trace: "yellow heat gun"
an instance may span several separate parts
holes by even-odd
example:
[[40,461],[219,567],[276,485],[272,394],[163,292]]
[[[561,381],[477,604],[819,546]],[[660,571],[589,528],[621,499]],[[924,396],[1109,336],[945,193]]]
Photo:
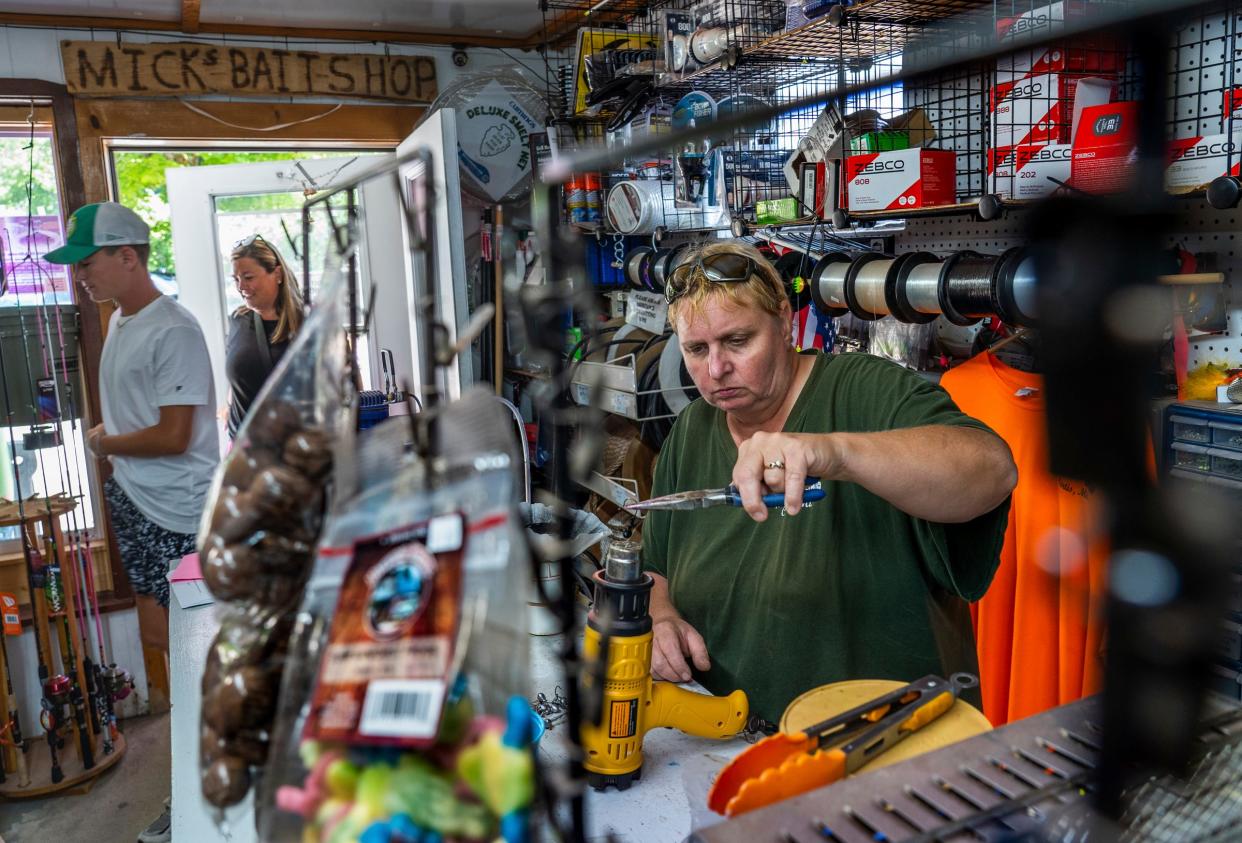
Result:
[[594,573],[594,601],[584,636],[584,655],[588,662],[600,657],[601,637],[607,633],[608,641],[604,673],[602,723],[583,723],[581,734],[589,785],[600,791],[611,785],[622,791],[641,778],[643,737],[651,729],[669,726],[698,737],[729,739],[741,731],[747,720],[749,707],[746,694],[739,689],[726,697],[697,694],[671,683],[652,681],[651,668],[653,637],[649,606],[652,578],[642,572],[638,543],[613,539],[609,544],[604,570]]

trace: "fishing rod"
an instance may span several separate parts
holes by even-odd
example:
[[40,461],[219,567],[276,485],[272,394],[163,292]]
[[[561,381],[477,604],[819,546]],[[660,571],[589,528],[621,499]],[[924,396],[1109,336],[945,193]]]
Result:
[[[70,571],[63,570],[64,551],[58,529],[60,516],[53,511],[46,466],[41,458],[36,461],[43,481],[47,541],[53,564],[45,566],[47,592],[55,611],[62,618],[60,641],[62,668],[71,681],[67,696],[78,737],[80,755],[86,770],[94,766],[93,738],[98,729],[99,717],[92,697],[89,716],[92,728],[86,727],[87,715],[81,684],[90,684],[85,664],[78,661],[74,649],[72,624],[77,623],[79,632],[83,632],[84,620],[79,616],[71,618],[78,606],[75,594],[66,593],[66,584],[76,589],[79,578],[72,576],[75,558],[69,558]],[[29,115],[27,193],[27,253],[23,259],[33,267],[41,302],[46,306],[46,292],[42,270],[32,253],[35,242],[33,234],[33,185],[34,175],[35,105],[32,99]],[[15,300],[22,341],[32,420],[40,420],[36,396],[37,386],[30,360],[29,335],[18,289]],[[49,368],[50,336],[49,344],[40,343],[45,377],[51,379],[56,403],[55,413],[57,450],[63,461],[62,408],[59,386]],[[67,468],[62,461],[61,487],[73,492]],[[76,528],[76,502],[69,512]],[[42,313],[36,306],[36,313],[42,323]],[[65,357],[63,343],[61,349],[62,363]],[[82,640],[89,641],[88,632]]]
[[[15,496],[21,527],[19,533],[27,575],[28,589],[30,595],[38,671],[41,693],[41,720],[48,742],[51,767],[51,782],[58,783],[64,778],[60,764],[57,749],[63,744],[57,733],[59,706],[55,704],[49,691],[52,678],[50,671],[50,643],[45,641],[46,629],[42,621],[46,618],[46,605],[41,619],[39,610],[43,597],[43,579],[35,569],[25,530],[25,510],[21,485],[20,471],[13,472],[15,487]],[[3,394],[11,461],[16,455],[16,443],[13,431],[13,415],[7,370],[4,360],[2,346],[0,346],[0,390]]]

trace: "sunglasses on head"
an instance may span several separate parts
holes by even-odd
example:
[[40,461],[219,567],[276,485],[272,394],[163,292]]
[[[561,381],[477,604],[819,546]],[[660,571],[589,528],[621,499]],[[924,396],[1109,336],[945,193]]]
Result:
[[745,282],[754,274],[757,268],[755,261],[748,256],[725,252],[699,257],[674,269],[665,285],[666,300],[670,304],[685,294],[695,273],[699,273],[709,281],[719,283]]
[[234,251],[240,249],[248,247],[257,241],[266,243],[266,241],[260,234],[256,233],[239,240],[234,243],[233,248]]

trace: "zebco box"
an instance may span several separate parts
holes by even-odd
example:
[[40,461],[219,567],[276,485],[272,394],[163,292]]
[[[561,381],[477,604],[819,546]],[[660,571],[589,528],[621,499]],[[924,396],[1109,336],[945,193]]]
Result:
[[1037,199],[1053,194],[1071,180],[1072,158],[1072,145],[1067,143],[1049,143],[1020,145],[1001,152],[1002,156],[991,165],[991,183],[990,192],[1006,199]]
[[[1120,72],[1124,65],[1124,50],[1114,36],[1098,33],[1091,36],[1049,43],[1038,47],[1019,49],[998,59],[996,65],[998,81],[1009,81],[1028,76],[1054,72],[1063,72],[1087,75],[1110,75]],[[998,17],[996,23],[997,38],[1002,42],[1046,37],[1064,28],[1066,23],[1079,20],[1089,15],[1089,5],[1081,0],[1059,0],[1018,15]]]
[[1134,164],[1137,160],[1138,128],[1138,102],[1128,101],[1087,108],[1082,112],[1074,138],[1071,183],[1074,188],[1084,192],[1097,194],[1118,192],[1124,189],[1130,180]]
[[915,147],[911,149],[854,155],[845,159],[846,200],[849,211],[901,210],[953,204],[956,200],[956,152]]
[[1228,134],[1218,134],[1177,139],[1170,141],[1168,151],[1168,162],[1165,177],[1166,190],[1175,193],[1186,192],[1208,184],[1218,177],[1226,175],[1239,176],[1242,172],[1242,127],[1238,127],[1231,138]]
[[998,84],[992,88],[990,103],[991,148],[998,149],[1025,144],[1069,142],[1076,115],[1084,108],[1109,102],[1115,90],[1115,80],[1098,77],[1085,77],[1065,74],[1049,73]]

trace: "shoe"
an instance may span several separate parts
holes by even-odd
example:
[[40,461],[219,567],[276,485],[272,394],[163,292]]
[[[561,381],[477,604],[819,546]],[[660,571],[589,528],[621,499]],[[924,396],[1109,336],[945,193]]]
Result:
[[164,809],[160,816],[149,825],[137,838],[137,843],[171,843],[171,817],[170,800],[165,800]]

